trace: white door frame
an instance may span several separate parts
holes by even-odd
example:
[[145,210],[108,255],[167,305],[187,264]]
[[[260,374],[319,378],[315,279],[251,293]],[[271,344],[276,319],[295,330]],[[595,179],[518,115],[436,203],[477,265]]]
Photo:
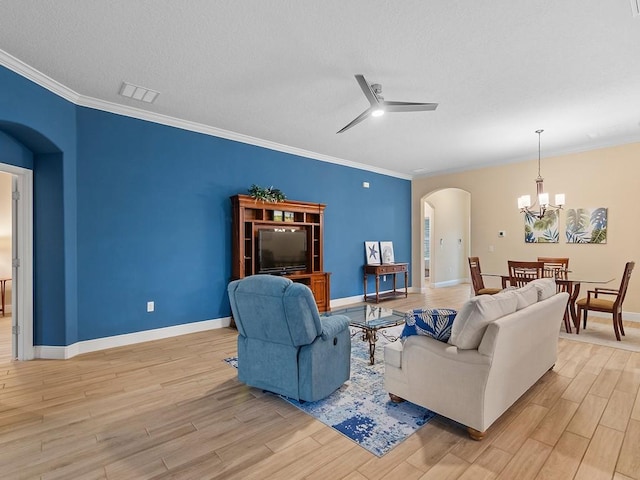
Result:
[[12,238],[12,260],[13,264],[12,277],[12,316],[13,334],[18,336],[12,340],[13,350],[12,357],[21,360],[30,360],[34,358],[33,334],[33,177],[33,171],[28,169],[11,165],[0,163],[0,171],[13,175],[13,190],[17,192],[17,203],[13,201]]

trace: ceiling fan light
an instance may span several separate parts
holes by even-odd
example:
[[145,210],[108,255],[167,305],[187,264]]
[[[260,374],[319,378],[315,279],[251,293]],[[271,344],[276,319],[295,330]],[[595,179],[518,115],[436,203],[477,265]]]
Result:
[[380,108],[379,108],[372,110],[371,115],[373,117],[379,117],[385,114],[384,109]]

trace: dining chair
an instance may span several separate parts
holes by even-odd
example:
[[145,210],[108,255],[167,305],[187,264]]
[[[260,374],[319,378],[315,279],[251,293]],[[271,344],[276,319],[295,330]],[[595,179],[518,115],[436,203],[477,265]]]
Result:
[[[615,335],[617,340],[621,340],[620,334],[625,335],[622,319],[622,305],[625,298],[628,285],[635,263],[632,261],[626,263],[620,286],[618,289],[596,288],[587,292],[587,297],[577,300],[578,320],[582,312],[583,318],[583,328],[586,329],[588,310],[601,312],[611,313]],[[603,299],[598,295],[607,295],[615,297],[611,300]],[[575,328],[579,334],[579,320]]]
[[[536,260],[543,263],[543,276],[553,278],[557,280],[568,280],[568,275],[569,257],[538,257]],[[572,284],[569,282],[558,282],[556,285],[556,289],[558,293],[563,292],[572,293]],[[568,304],[564,316],[564,323],[566,332],[571,334],[571,326],[569,306]]]
[[479,257],[468,257],[472,283],[475,295],[489,294],[490,295],[498,293],[503,289],[500,288],[489,288],[485,287],[482,276],[480,264]]
[[543,262],[535,261],[512,261],[508,260],[509,278],[509,282],[510,286],[521,287],[533,280],[543,277]]
[[537,260],[539,262],[543,262],[543,275],[546,277],[553,277],[559,279],[566,280],[568,272],[569,258],[567,257],[538,257]]

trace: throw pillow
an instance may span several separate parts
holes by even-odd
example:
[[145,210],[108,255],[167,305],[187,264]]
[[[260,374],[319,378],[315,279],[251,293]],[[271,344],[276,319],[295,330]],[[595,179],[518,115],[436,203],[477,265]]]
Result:
[[452,328],[451,336],[449,343],[458,347],[458,349],[477,349],[481,341],[488,324],[506,315],[516,311],[517,303],[517,298],[513,290],[503,292],[493,295],[483,295],[474,297],[467,301],[457,315]]
[[443,342],[447,342],[451,334],[451,328],[457,312],[451,309],[416,309],[405,313],[405,325],[400,338],[404,338],[413,335],[422,335],[429,336],[435,339]]
[[516,310],[520,310],[529,306],[537,302],[538,300],[538,289],[536,285],[530,282],[519,289],[514,290],[517,300],[517,305]]
[[542,278],[531,281],[530,284],[535,285],[538,290],[538,301],[541,301],[551,297],[557,293],[556,284],[554,278],[549,277],[547,278]]

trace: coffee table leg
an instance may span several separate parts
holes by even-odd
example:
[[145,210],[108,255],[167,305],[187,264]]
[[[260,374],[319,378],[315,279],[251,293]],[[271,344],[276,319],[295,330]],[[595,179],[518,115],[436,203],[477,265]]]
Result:
[[373,365],[375,361],[375,348],[377,337],[376,330],[366,329],[365,332],[365,336],[369,343],[370,361],[370,365]]

